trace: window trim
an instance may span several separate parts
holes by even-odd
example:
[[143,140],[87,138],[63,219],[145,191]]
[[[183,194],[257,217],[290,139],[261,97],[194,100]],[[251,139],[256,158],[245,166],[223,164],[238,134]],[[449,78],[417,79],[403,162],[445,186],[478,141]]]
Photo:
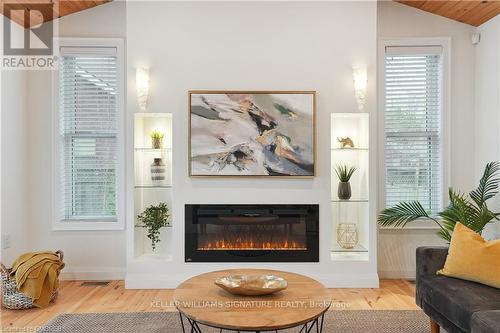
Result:
[[117,140],[117,151],[116,184],[117,188],[116,217],[112,222],[107,219],[100,220],[70,219],[65,219],[61,216],[62,206],[61,162],[60,154],[61,148],[59,137],[59,69],[52,72],[52,87],[53,91],[52,98],[52,125],[53,123],[52,131],[53,189],[52,193],[53,197],[52,230],[57,231],[71,230],[75,231],[96,230],[123,230],[125,227],[125,204],[126,200],[125,183],[125,87],[124,44],[123,39],[115,38],[58,38],[54,41],[57,51],[62,47],[115,47],[117,50],[117,67],[118,71],[117,76],[118,81],[117,116],[118,127]]
[[[379,138],[378,165],[379,169],[378,176],[378,210],[380,211],[385,208],[385,110],[385,51],[386,47],[421,46],[427,46],[434,45],[442,47],[442,84],[441,88],[442,92],[441,127],[441,135],[442,139],[440,144],[442,161],[441,165],[442,179],[441,187],[442,199],[442,207],[446,207],[448,200],[448,190],[451,175],[450,168],[450,155],[451,151],[450,146],[450,118],[451,96],[450,92],[451,82],[451,38],[447,37],[430,37],[426,38],[399,38],[379,39],[378,52],[378,122]],[[417,221],[405,228],[407,229],[437,229],[438,227],[433,221]],[[386,229],[396,229],[391,226]]]

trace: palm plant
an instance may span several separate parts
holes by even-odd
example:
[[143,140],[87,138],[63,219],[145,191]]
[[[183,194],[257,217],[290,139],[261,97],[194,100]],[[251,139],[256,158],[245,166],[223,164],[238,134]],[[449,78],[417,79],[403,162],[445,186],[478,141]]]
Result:
[[449,198],[450,204],[446,209],[435,216],[430,216],[419,201],[402,202],[392,207],[382,210],[378,216],[378,223],[383,226],[389,226],[404,227],[409,223],[419,219],[427,219],[435,222],[440,228],[438,235],[445,240],[450,242],[455,225],[458,222],[480,234],[487,224],[499,221],[500,213],[492,212],[487,205],[487,201],[492,198],[497,194],[500,180],[497,176],[500,166],[500,162],[490,162],[486,166],[477,188],[469,193],[468,197],[464,194],[451,188],[449,190]]
[[355,167],[349,167],[346,165],[338,165],[335,169],[335,171],[338,177],[340,182],[349,182],[356,169]]

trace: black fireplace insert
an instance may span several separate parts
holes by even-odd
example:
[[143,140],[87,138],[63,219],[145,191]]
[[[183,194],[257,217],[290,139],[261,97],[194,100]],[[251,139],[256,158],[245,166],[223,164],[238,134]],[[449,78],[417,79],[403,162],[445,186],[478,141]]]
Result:
[[315,204],[299,205],[277,204],[229,204],[225,205],[215,204],[199,204],[193,205],[187,204],[185,208],[185,262],[319,262],[319,205]]

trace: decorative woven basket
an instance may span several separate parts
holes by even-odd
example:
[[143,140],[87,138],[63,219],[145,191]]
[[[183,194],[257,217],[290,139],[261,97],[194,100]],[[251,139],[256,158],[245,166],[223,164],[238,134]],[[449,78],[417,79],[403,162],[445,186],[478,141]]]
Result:
[[[0,279],[2,287],[2,306],[8,309],[26,309],[33,308],[34,306],[31,299],[23,293],[20,292],[17,288],[17,284],[15,279],[9,279],[9,275],[12,269],[7,269],[4,265],[0,263]],[[59,290],[55,289],[52,294],[51,298],[51,302],[56,298]],[[57,251],[56,253],[59,257],[62,263],[63,257],[63,251]],[[64,267],[64,262],[61,266]]]

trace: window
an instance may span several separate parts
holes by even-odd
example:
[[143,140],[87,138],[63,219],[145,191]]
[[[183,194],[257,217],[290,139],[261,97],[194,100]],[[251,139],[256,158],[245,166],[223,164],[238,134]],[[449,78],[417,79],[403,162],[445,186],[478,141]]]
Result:
[[120,202],[122,196],[120,190],[123,164],[121,147],[122,139],[122,88],[121,45],[103,45],[105,40],[101,40],[95,46],[91,40],[85,40],[84,45],[79,45],[78,40],[67,41],[61,39],[58,81],[58,114],[59,124],[58,143],[60,160],[59,169],[60,204],[58,208],[61,223],[68,224],[78,223],[91,228],[102,226],[109,227],[119,224],[119,210],[122,206]]
[[442,129],[443,111],[443,61],[444,55],[442,46],[385,46],[384,79],[384,95],[385,108],[384,112],[385,152],[385,203],[386,207],[392,206],[402,201],[418,200],[430,214],[435,214],[442,209],[443,185],[443,133]]

